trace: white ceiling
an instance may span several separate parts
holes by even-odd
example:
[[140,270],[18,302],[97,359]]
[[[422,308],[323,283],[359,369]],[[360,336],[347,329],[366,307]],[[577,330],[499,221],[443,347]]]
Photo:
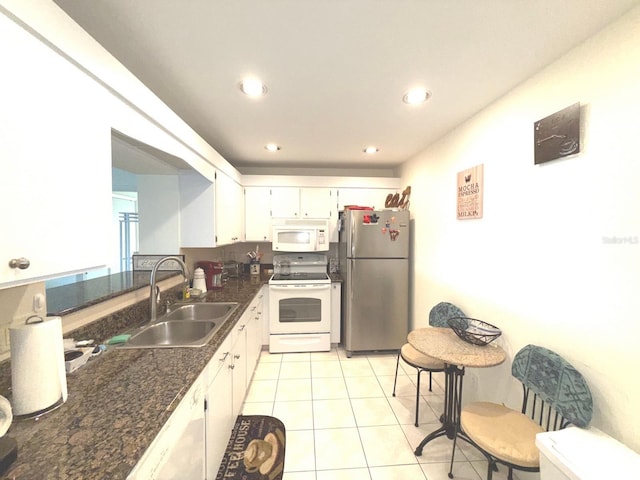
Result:
[[[273,167],[394,168],[633,7],[639,0],[135,0],[54,0],[60,6],[155,93],[236,168]],[[249,73],[263,78],[269,93],[257,101],[249,99],[239,91],[238,82]],[[426,103],[418,107],[404,104],[401,96],[412,86],[426,86],[434,96]],[[264,144],[276,141],[283,149],[276,153],[266,152]],[[368,145],[377,145],[381,151],[372,156],[361,152]]]

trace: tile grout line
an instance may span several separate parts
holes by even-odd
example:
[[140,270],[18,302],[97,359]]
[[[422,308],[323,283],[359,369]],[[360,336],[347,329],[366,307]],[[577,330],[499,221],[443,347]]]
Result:
[[339,357],[340,359],[340,363],[343,376],[343,380],[347,393],[347,397],[351,408],[351,412],[353,416],[356,430],[360,443],[366,467],[368,472],[369,478],[372,478],[371,470],[365,449],[357,419],[353,405],[351,395],[349,391],[342,367],[342,363],[343,359]]
[[[365,466],[361,467],[350,467],[347,469],[366,468],[369,479],[373,478],[371,470],[373,467],[369,465],[360,430],[361,428],[357,422],[352,397],[347,386],[343,362],[347,360],[340,355],[340,350],[336,349],[336,355],[340,366],[341,378],[346,390],[347,397],[351,409],[351,413],[354,419],[361,448],[364,456]],[[313,391],[313,372],[312,368],[313,360],[313,354],[309,359],[309,376],[311,391],[311,396],[312,432],[314,443],[313,462],[314,460],[314,470],[301,470],[300,473],[307,472],[316,480],[318,477],[318,468],[317,459],[318,447],[316,444],[316,411],[314,403]],[[377,371],[374,367],[368,354],[366,357],[367,363],[376,378],[376,383],[382,391],[386,402],[393,412],[396,423],[401,429],[410,449],[411,445],[396,412],[391,405],[389,397],[385,392],[381,381],[380,376],[387,376]],[[277,393],[281,378],[284,356],[279,360],[278,374],[276,381],[276,390],[271,411],[275,413]],[[424,478],[427,478],[425,471],[422,468],[423,466],[416,457],[416,463],[412,463],[397,465],[376,466],[379,467],[397,467],[413,465],[418,465]],[[462,452],[466,462],[471,466],[473,472],[481,478],[471,459]],[[420,398],[428,405],[430,410],[437,416],[433,407],[426,396],[420,393]],[[326,358],[319,361],[336,361],[332,358]],[[417,388],[414,382],[411,379],[411,383]],[[289,472],[295,474],[300,472]],[[347,428],[345,427],[334,427],[337,428]],[[435,382],[442,388],[437,381]]]

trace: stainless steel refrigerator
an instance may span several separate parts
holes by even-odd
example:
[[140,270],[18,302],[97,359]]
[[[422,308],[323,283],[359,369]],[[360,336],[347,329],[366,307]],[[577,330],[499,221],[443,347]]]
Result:
[[406,342],[409,326],[409,246],[410,218],[409,211],[377,210],[347,210],[342,214],[339,239],[340,270],[344,278],[342,302],[342,338],[348,358],[353,352],[398,349]]

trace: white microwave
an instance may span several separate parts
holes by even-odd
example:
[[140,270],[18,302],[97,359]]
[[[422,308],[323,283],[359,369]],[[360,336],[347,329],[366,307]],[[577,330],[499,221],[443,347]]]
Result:
[[329,250],[329,219],[294,219],[273,219],[272,226],[272,251],[277,252],[317,252]]

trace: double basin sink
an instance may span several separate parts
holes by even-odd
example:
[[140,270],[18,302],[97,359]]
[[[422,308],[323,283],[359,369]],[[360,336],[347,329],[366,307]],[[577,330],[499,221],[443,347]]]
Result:
[[127,342],[123,344],[118,348],[165,348],[188,347],[201,347],[207,344],[219,329],[238,307],[239,302],[216,302],[212,303],[203,303],[185,304],[171,310],[155,322],[144,327],[137,333],[131,336]]

